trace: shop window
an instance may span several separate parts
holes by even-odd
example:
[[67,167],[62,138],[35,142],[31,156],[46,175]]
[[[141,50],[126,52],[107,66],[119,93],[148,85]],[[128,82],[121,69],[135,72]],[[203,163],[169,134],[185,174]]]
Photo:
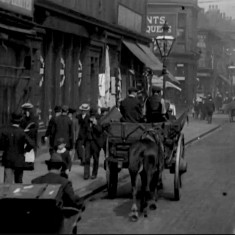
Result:
[[183,64],[176,64],[175,71],[176,69],[176,76],[179,77],[185,77],[185,65]]

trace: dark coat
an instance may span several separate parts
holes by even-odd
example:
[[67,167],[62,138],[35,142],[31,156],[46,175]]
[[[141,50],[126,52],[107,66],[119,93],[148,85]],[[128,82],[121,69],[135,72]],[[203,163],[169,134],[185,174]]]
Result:
[[90,122],[90,116],[87,114],[83,120],[82,115],[83,114],[78,114],[76,118],[78,119],[79,130],[78,135],[78,140],[82,140],[85,141],[87,134],[88,129]]
[[39,128],[38,120],[38,116],[36,116],[31,112],[29,117],[24,116],[20,124],[20,127],[25,130],[26,129],[30,130],[26,132],[29,137],[35,142],[35,149],[37,146],[38,128]]
[[72,184],[69,180],[55,173],[50,172],[45,175],[38,177],[32,180],[32,184],[61,184],[62,186],[62,198],[64,207],[73,207],[78,208],[78,204],[80,199],[78,196],[76,196],[73,189]]
[[3,150],[2,162],[4,167],[11,168],[24,168],[25,166],[25,158],[24,153],[31,150],[31,149],[35,147],[35,142],[26,134],[22,128],[10,125],[0,130],[0,149]]
[[55,148],[57,139],[62,138],[64,138],[66,144],[66,148],[69,150],[73,148],[73,136],[74,138],[73,131],[73,124],[70,118],[66,115],[64,115],[62,114],[61,116],[55,117],[52,129],[52,133],[53,145]]
[[121,100],[120,107],[120,111],[122,115],[122,121],[127,122],[133,122],[135,123],[142,122],[142,117],[143,119],[142,112],[142,106],[139,100],[135,97],[128,96],[127,98],[122,101]]
[[52,116],[50,120],[49,121],[45,135],[47,137],[49,137],[49,143],[50,147],[55,147],[53,146],[54,144],[53,131],[52,133],[54,122],[55,124],[55,116]]
[[215,110],[215,106],[213,101],[214,100],[210,99],[205,102],[205,106],[206,114],[208,115],[212,115]]

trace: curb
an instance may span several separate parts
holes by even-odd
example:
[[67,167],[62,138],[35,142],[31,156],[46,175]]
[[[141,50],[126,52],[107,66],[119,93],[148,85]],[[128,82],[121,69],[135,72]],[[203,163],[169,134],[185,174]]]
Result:
[[219,125],[210,130],[192,139],[185,143],[185,146],[187,146],[197,141],[203,137],[204,137],[209,134],[215,131],[220,128],[221,128],[222,125]]
[[[185,146],[187,146],[197,141],[203,137],[204,137],[209,134],[215,131],[220,128],[221,128],[222,125],[219,125],[206,132],[190,140],[185,143]],[[86,194],[83,196],[81,196],[81,199],[85,200],[95,195],[96,194],[101,192],[106,189],[106,185],[107,184],[103,185],[97,188],[92,191],[90,191]],[[130,176],[129,175],[125,175],[118,180],[120,181],[125,180],[125,179]],[[78,193],[79,191],[79,189],[75,190],[75,193]]]

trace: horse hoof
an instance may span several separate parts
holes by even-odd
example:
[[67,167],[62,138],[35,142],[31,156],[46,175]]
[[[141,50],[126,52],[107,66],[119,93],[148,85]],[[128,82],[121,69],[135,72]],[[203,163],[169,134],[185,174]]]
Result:
[[156,210],[157,208],[157,207],[156,203],[152,203],[152,205],[151,203],[149,207],[150,209],[151,210]]
[[144,213],[144,217],[147,218],[148,217],[147,213]]

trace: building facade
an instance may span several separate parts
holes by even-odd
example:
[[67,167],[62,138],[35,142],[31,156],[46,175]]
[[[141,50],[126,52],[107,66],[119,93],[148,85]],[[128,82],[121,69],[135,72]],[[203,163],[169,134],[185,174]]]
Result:
[[[49,117],[55,105],[64,105],[77,109],[83,103],[88,103],[95,108],[106,106],[110,107],[117,104],[118,100],[125,97],[130,86],[137,86],[141,88],[146,85],[142,78],[146,67],[159,67],[160,63],[157,58],[152,57],[149,47],[151,40],[142,32],[146,27],[146,1],[140,0],[118,0],[114,1],[104,0],[31,0],[25,0],[25,6],[30,6],[30,12],[27,8],[27,15],[19,16],[14,14],[14,6],[8,6],[1,10],[2,18],[7,14],[6,19],[10,21],[9,14],[16,18],[15,22],[20,25],[17,31],[14,27],[14,42],[22,41],[10,50],[8,44],[9,38],[2,40],[2,53],[12,53],[12,59],[5,59],[8,57],[2,57],[2,66],[12,66],[12,68],[5,67],[1,80],[2,96],[9,97],[9,105],[5,106],[5,100],[2,98],[0,111],[2,120],[0,124],[7,123],[10,112],[20,107],[23,102],[32,102],[35,106],[40,118],[46,126]],[[4,28],[0,25],[3,33],[7,27],[10,35],[13,30],[9,26]],[[9,74],[16,77],[13,79],[6,79]],[[13,86],[10,82],[14,81],[14,90],[6,88]],[[0,37],[8,37],[2,33]]]
[[[175,76],[180,83],[181,92],[173,89],[167,89],[166,96],[178,105],[189,104],[192,102],[196,89],[195,91],[197,72],[197,62],[198,58],[197,43],[197,22],[199,9],[197,4],[197,0],[167,0],[169,1],[161,0],[148,0],[147,9],[147,18],[146,35],[152,39],[162,34],[162,26],[166,20],[170,28],[168,34],[174,36],[176,40],[169,58],[168,61],[167,67],[171,73]],[[159,57],[159,52],[155,51],[156,55]]]

